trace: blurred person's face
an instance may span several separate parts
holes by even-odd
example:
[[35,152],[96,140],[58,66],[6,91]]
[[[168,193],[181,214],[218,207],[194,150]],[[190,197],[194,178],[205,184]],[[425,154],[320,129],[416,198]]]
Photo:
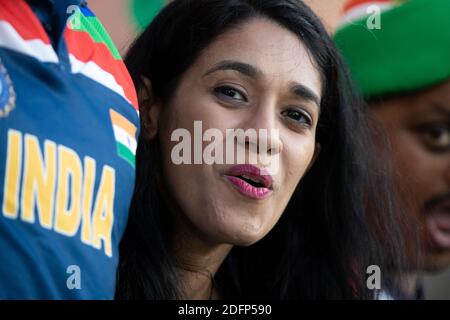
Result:
[[371,109],[386,127],[392,146],[395,173],[404,199],[410,203],[411,209],[409,213],[411,217],[419,222],[420,230],[420,237],[424,258],[423,264],[426,271],[438,271],[450,267],[450,80],[443,84],[422,92],[398,98],[393,98],[379,103],[373,104]]
[[[254,19],[223,34],[205,49],[193,65],[185,72],[175,93],[167,106],[161,108],[158,124],[162,157],[163,177],[174,204],[177,206],[182,227],[199,236],[207,242],[216,244],[249,245],[261,239],[274,227],[288,203],[298,183],[312,163],[316,150],[316,129],[318,121],[322,86],[320,74],[314,66],[305,46],[296,35],[266,19]],[[171,141],[171,134],[180,127],[189,131],[193,143],[195,135],[194,121],[202,121],[202,130],[217,129],[226,138],[228,129],[278,130],[278,136],[271,139],[269,148],[257,150],[270,158],[278,156],[279,162],[277,172],[267,172],[271,175],[261,176],[265,166],[259,163],[249,166],[240,166],[233,164],[175,164],[171,158],[173,149],[179,142]],[[249,145],[236,143],[235,148],[250,153]]]

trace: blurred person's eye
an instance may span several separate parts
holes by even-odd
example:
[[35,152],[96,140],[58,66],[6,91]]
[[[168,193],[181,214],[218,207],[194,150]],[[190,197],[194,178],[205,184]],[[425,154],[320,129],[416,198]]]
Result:
[[419,128],[418,131],[425,146],[431,150],[435,152],[445,152],[450,150],[450,123],[442,123],[440,124],[436,124],[426,125]]

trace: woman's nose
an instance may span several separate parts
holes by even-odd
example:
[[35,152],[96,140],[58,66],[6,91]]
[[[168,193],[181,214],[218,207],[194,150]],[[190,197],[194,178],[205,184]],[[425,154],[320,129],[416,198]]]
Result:
[[270,105],[266,105],[254,109],[254,112],[249,115],[245,125],[245,131],[250,129],[256,131],[257,139],[251,139],[251,136],[246,136],[245,142],[246,144],[246,148],[254,148],[259,154],[263,153],[269,155],[279,154],[282,150],[282,142],[280,136],[280,129],[277,122],[277,116],[275,111],[275,106]]
[[450,152],[449,155],[446,157],[448,158],[446,171],[445,176],[448,187],[450,188]]

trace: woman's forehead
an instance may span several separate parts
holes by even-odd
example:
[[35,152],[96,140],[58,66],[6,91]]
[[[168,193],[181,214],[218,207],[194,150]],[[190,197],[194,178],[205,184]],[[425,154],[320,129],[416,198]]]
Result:
[[321,90],[321,76],[314,64],[307,48],[297,35],[290,31],[267,19],[256,18],[248,21],[224,33],[203,50],[199,58],[193,67],[199,72],[204,72],[222,61],[238,61],[252,66],[256,69],[261,71],[261,75],[268,80],[283,80],[287,82],[299,82],[311,88],[316,94],[320,96]]

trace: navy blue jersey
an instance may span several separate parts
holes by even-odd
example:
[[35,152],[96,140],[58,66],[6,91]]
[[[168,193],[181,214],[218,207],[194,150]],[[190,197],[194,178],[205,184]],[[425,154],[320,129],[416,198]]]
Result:
[[24,0],[0,0],[0,204],[2,212],[0,216],[0,299],[113,299],[118,258],[118,245],[125,228],[135,177],[135,154],[139,120],[135,90],[121,58],[100,22],[82,1],[54,1],[51,21],[44,24],[42,16]]

